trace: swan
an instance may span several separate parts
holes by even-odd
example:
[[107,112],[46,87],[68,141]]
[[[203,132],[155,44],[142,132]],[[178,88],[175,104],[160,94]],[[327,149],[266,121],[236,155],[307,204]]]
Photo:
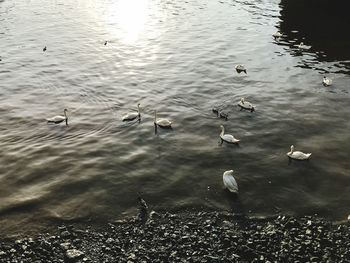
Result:
[[66,109],[64,109],[64,116],[58,115],[59,116],[55,116],[51,118],[46,119],[48,123],[53,123],[57,124],[62,122],[65,121],[67,126],[68,124],[68,118],[66,113],[69,111]]
[[243,66],[245,65],[239,64],[235,66],[236,71],[239,73],[244,72],[246,75],[247,73],[247,71],[245,67]]
[[332,79],[328,78],[325,76],[324,75],[322,82],[324,86],[328,86],[332,85]]
[[154,124],[157,125],[162,128],[171,128],[172,122],[167,119],[158,119],[157,121],[157,110],[155,110],[155,115]]
[[251,112],[255,111],[255,110],[254,106],[249,102],[244,100],[246,99],[242,98],[241,97],[240,103],[239,101],[238,105],[241,109],[250,110]]
[[303,45],[305,44],[302,42],[298,45],[298,48],[301,50],[307,50],[311,48],[310,46]]
[[137,107],[138,108],[137,112],[130,112],[126,114],[122,117],[122,121],[131,121],[137,118],[138,116],[139,120],[141,116],[140,114],[140,110],[139,108],[140,104],[138,104]]
[[291,145],[291,151],[287,153],[287,156],[290,158],[298,160],[305,160],[309,159],[312,153],[305,153],[298,151],[294,151],[294,147],[295,146]]
[[278,31],[272,35],[275,39],[278,39],[282,37],[283,36],[282,33],[281,33]]
[[221,131],[220,135],[221,141],[222,142],[224,141],[228,143],[237,143],[241,140],[236,139],[233,135],[228,134],[224,134],[224,126],[222,125],[220,125]]
[[234,170],[228,170],[223,173],[223,183],[226,189],[227,188],[230,192],[237,193],[238,193],[238,186],[236,181],[233,175]]

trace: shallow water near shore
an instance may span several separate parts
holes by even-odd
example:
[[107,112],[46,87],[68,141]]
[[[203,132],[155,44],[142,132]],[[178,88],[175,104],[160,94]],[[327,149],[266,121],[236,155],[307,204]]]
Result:
[[[134,214],[138,191],[154,209],[173,211],[190,208],[209,210],[229,210],[258,215],[269,215],[279,212],[301,215],[315,213],[330,219],[344,219],[349,214],[350,186],[349,161],[350,146],[349,123],[350,37],[340,33],[340,25],[349,26],[349,18],[340,15],[331,17],[334,24],[322,24],[322,15],[316,7],[301,1],[257,1],[254,5],[244,1],[185,1],[129,0],[107,1],[36,0],[32,1],[0,1],[0,120],[1,124],[0,143],[0,232],[8,232],[37,228],[53,221],[83,221],[88,219],[95,223]],[[232,168],[240,189],[238,200],[223,191],[222,173]],[[289,162],[286,155],[292,143],[298,150],[313,153],[309,162]],[[242,140],[239,146],[219,144],[220,124],[225,126],[226,132]],[[153,121],[155,108],[160,116],[173,120],[173,130],[154,129]],[[63,113],[64,108],[68,109],[69,125],[47,125],[44,119]],[[141,103],[141,121],[121,122],[123,114],[136,109],[137,103]],[[236,105],[242,96],[256,105],[256,113],[240,111]],[[221,106],[229,115],[228,120],[219,119],[211,110],[213,106]],[[324,87],[321,83],[324,74],[333,79],[333,87]],[[248,74],[234,72],[234,65],[244,63]],[[296,46],[301,42],[312,47],[306,51],[299,51]],[[280,41],[271,37],[278,29],[284,34]],[[294,12],[302,2],[303,13]],[[340,5],[334,14],[342,14]]]

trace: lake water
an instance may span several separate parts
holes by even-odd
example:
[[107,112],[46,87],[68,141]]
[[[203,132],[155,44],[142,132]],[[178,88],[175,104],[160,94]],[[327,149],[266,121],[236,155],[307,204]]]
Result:
[[[345,33],[350,24],[343,6],[334,7],[331,15],[327,13],[327,1],[287,1],[262,0],[258,1],[208,0],[169,1],[151,0],[31,0],[13,1],[0,1],[0,164],[0,233],[38,230],[54,222],[71,221],[97,223],[136,214],[138,191],[153,209],[172,212],[185,209],[228,210],[254,215],[271,215],[279,212],[296,215],[317,214],[333,220],[345,219],[349,213],[350,187],[350,121],[349,87],[350,79],[350,35]],[[222,172],[234,169],[240,192],[238,198],[223,191]],[[309,162],[289,162],[286,155],[292,144],[299,150],[313,153]],[[219,144],[220,125],[224,125],[227,131],[242,140],[239,146]],[[154,109],[160,116],[173,120],[173,130],[154,129]],[[64,108],[68,108],[69,124],[48,125],[44,119],[63,113]],[[122,122],[121,117],[136,108],[141,103],[141,121]],[[256,113],[239,111],[237,104],[242,97],[256,105]],[[228,120],[218,119],[211,108],[218,105],[229,114]],[[238,74],[233,68],[241,62],[247,67],[247,74]],[[330,88],[321,85],[324,74],[334,80]],[[280,41],[271,37],[278,29],[284,34]],[[296,46],[301,42],[312,48],[300,52]]]

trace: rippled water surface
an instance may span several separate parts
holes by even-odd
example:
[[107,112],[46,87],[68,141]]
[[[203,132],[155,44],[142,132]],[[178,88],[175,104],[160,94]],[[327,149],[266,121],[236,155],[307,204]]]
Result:
[[[137,192],[141,193],[152,209],[174,211],[185,208],[228,210],[258,215],[268,215],[280,212],[299,215],[316,213],[331,219],[343,219],[349,214],[350,186],[349,161],[350,145],[349,73],[350,69],[349,38],[338,25],[335,32],[321,24],[322,30],[316,30],[313,24],[323,21],[322,14],[305,5],[303,14],[296,12],[290,1],[231,1],[227,0],[183,1],[139,0],[52,0],[0,1],[0,147],[0,212],[1,232],[35,229],[54,221],[69,220],[100,222],[135,213]],[[234,169],[240,191],[238,199],[226,193],[222,184],[222,172]],[[309,162],[289,162],[286,155],[292,143],[299,150],[313,153]],[[240,146],[219,144],[220,124],[241,140]],[[155,108],[160,116],[173,120],[173,130],[154,130],[153,117]],[[69,125],[47,125],[45,119],[63,113],[64,108],[68,109]],[[135,110],[137,103],[141,104],[141,121],[122,122],[121,118],[127,112]],[[242,96],[256,105],[256,113],[240,111],[236,105]],[[210,109],[218,104],[229,114],[228,121],[217,118]],[[324,88],[321,83],[324,74],[334,79],[334,86]],[[331,20],[348,28],[348,17],[334,16]],[[249,74],[235,72],[234,66],[239,63],[245,64]],[[299,51],[296,46],[302,41],[312,47],[307,51]],[[280,40],[274,40],[272,36],[278,29],[284,34]]]

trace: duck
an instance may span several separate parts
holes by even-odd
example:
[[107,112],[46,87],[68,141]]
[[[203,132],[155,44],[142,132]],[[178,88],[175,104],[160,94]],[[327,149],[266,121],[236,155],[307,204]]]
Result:
[[243,64],[239,64],[235,66],[235,68],[238,74],[239,73],[244,72],[246,75],[247,73],[247,71],[244,65]]
[[294,151],[294,147],[295,146],[291,145],[291,151],[287,153],[287,156],[292,159],[299,160],[308,160],[310,157],[312,153],[305,153],[298,151]]
[[282,37],[283,36],[281,32],[278,31],[272,35],[274,38],[274,39],[278,39]]
[[216,114],[218,116],[219,116],[220,108],[216,106],[215,105],[212,109],[212,112]]
[[227,122],[228,118],[228,113],[224,112],[225,111],[220,111],[219,113],[219,117],[225,119]]
[[46,45],[43,49],[43,51],[44,53],[47,49]]
[[324,76],[322,82],[324,86],[328,86],[332,85],[332,79],[328,78],[329,77]]
[[108,41],[105,41],[104,43],[105,47],[108,43]]
[[53,123],[58,124],[64,121],[65,121],[67,126],[68,126],[68,118],[66,113],[69,111],[66,109],[64,109],[64,116],[58,115],[51,118],[46,119],[48,123]]
[[237,143],[241,140],[235,138],[233,135],[228,134],[224,134],[225,130],[223,125],[220,125],[221,131],[220,136],[221,140],[221,144],[224,140],[227,143]]
[[246,99],[245,98],[241,98],[241,99],[237,105],[242,109],[249,110],[252,112],[256,111],[255,110],[254,106],[249,102],[244,100]]
[[223,173],[223,183],[226,189],[233,193],[238,193],[238,185],[233,175],[234,170],[228,170]]
[[171,128],[172,122],[167,119],[163,118],[164,119],[158,119],[157,121],[157,110],[155,110],[155,116],[154,123],[157,127],[157,125],[162,128]]
[[137,109],[137,112],[130,112],[126,114],[122,117],[122,121],[131,121],[137,118],[137,116],[139,120],[141,116],[140,114],[140,110],[139,108],[140,104],[138,104],[137,107],[138,111]]
[[305,44],[302,42],[298,45],[298,48],[301,50],[307,50],[311,48],[310,46],[303,45]]

